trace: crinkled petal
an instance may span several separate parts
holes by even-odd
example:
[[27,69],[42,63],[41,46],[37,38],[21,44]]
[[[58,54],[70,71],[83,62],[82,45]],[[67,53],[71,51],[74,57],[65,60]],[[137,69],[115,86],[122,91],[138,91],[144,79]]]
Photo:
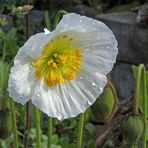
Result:
[[83,112],[91,105],[95,102],[96,98],[101,94],[105,85],[107,81],[105,76],[100,73],[94,73],[86,72],[84,73],[79,73],[79,75],[76,79],[69,81],[67,81],[63,84],[59,84],[54,86],[50,88],[42,81],[39,81],[38,84],[34,84],[36,85],[34,90],[32,90],[32,94],[31,99],[33,104],[42,111],[48,115],[48,116],[57,118],[61,120],[69,118],[74,117]]
[[50,33],[46,34],[44,32],[42,33],[37,33],[37,34],[30,37],[27,41],[19,50],[14,60],[14,64],[24,64],[29,63],[33,59],[37,57],[41,54],[41,51],[44,46],[50,39],[51,38]]
[[58,85],[53,86],[55,87],[50,87],[50,88],[45,84],[43,80],[39,80],[41,81],[36,82],[32,90],[32,94],[31,99],[33,104],[38,108],[49,116],[52,117],[61,118],[59,117],[60,115],[60,110],[59,103],[60,97],[59,92]]
[[101,22],[85,16],[81,16],[77,14],[71,13],[66,15],[65,15],[57,27],[55,32],[60,34],[61,33],[65,33],[74,38],[74,46],[75,46],[82,49],[82,54],[83,58],[82,63],[82,70],[84,70],[88,67],[95,72],[100,72],[105,75],[110,72],[116,59],[118,51],[117,46],[117,42],[112,32],[105,24]]
[[13,98],[14,100],[15,101],[19,103],[24,104],[30,99],[30,95],[32,87],[32,83],[33,84],[35,80],[34,73],[32,69],[31,67],[30,69],[30,65],[26,64],[24,65],[18,65],[14,66],[11,68],[11,72],[9,76],[8,86],[9,96]]

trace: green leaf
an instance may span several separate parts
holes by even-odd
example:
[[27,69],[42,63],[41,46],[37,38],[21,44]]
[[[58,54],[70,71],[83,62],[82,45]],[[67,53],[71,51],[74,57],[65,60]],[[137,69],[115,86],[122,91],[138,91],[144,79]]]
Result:
[[63,148],[59,145],[56,145],[52,144],[51,147],[52,148]]
[[88,144],[87,148],[95,148],[96,147],[94,141],[92,140],[91,139],[88,143]]
[[92,135],[93,135],[95,130],[96,130],[96,128],[93,124],[89,123],[87,123],[85,127],[89,134]]
[[44,14],[45,24],[47,28],[47,29],[51,31],[51,23],[49,18],[49,14],[47,10],[45,10]]
[[59,143],[59,139],[58,135],[54,134],[53,136],[52,134],[52,140],[53,144],[57,145]]

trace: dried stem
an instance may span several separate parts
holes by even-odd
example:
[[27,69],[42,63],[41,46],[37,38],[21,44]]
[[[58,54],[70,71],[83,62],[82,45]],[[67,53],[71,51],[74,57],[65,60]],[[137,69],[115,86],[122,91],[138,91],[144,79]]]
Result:
[[[26,41],[29,37],[30,26],[29,23],[30,25],[29,13],[29,11],[26,15]],[[26,122],[25,131],[28,131],[29,129],[29,109],[30,111],[29,106],[29,102],[27,102],[26,107]],[[29,147],[27,145],[28,140],[27,142],[27,135],[25,132],[24,143],[24,148],[25,148]]]

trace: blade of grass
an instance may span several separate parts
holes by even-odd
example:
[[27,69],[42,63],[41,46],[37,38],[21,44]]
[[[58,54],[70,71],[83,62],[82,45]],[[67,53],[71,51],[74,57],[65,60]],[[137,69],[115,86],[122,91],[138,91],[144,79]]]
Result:
[[49,117],[48,122],[48,143],[47,148],[51,148],[52,140],[52,119],[53,118]]
[[45,24],[48,30],[51,30],[51,25],[49,17],[49,14],[47,10],[45,10],[44,15]]
[[16,119],[16,115],[14,103],[11,99],[10,104],[10,108],[12,115],[12,125],[13,129],[14,143],[14,148],[18,148],[19,146],[18,138],[17,129]]

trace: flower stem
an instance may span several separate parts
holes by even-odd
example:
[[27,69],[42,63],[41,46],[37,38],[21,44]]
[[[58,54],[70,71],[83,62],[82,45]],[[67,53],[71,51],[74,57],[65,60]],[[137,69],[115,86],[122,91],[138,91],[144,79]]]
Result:
[[53,118],[49,117],[48,122],[48,144],[47,148],[51,148],[52,140],[52,119]]
[[[30,111],[29,106],[29,102],[27,102],[26,107],[26,121],[25,132],[29,130],[29,113]],[[27,144],[28,142],[27,137],[27,133],[25,133],[24,142],[24,148],[27,148]]]
[[37,137],[36,142],[36,148],[41,148],[41,136],[40,138],[41,134],[40,123],[40,114],[37,108],[35,106],[35,120],[36,124],[35,122],[36,126],[36,137],[37,135],[36,139]]
[[[147,146],[147,132],[146,134],[148,126],[147,123],[148,114],[147,113],[148,108],[147,104],[148,106],[147,97],[147,85],[146,70],[144,65],[142,64],[140,64],[138,68],[138,70],[136,79],[136,83],[135,96],[134,101],[133,112],[137,114],[138,112],[139,105],[139,101],[140,95],[142,95],[143,97],[142,102],[143,100],[142,104],[143,104],[142,112],[144,117],[145,127],[145,128],[142,141],[142,148],[146,148]],[[143,86],[142,89],[142,94],[141,94],[140,94],[140,90],[141,84],[140,86],[141,80],[143,80],[142,83],[143,81],[142,86]]]
[[17,127],[16,120],[16,116],[15,111],[14,102],[12,101],[10,101],[10,106],[12,117],[12,123],[14,138],[14,147],[17,148],[18,148],[19,145],[18,140]]
[[61,11],[58,11],[55,17],[54,22],[53,29],[55,29],[59,22],[61,17],[65,14],[66,14],[68,13],[64,10],[59,10]]
[[147,82],[146,78],[147,80],[146,75],[146,71],[144,66],[143,68],[143,81],[144,79],[143,83],[143,87],[144,85],[143,90],[143,106],[144,104],[143,109],[143,113],[144,117],[145,127],[144,133],[142,141],[142,148],[146,148],[147,142],[146,143],[147,140],[147,136],[146,138],[147,134],[146,132],[147,132],[148,125],[147,124],[147,119],[148,115],[147,112],[148,108],[147,104],[148,106],[147,97],[147,84],[146,80]]
[[138,114],[139,104],[140,88],[140,83],[141,75],[143,67],[142,63],[141,65],[140,63],[138,70],[137,76],[136,83],[135,95],[133,107],[133,112],[136,114]]
[[82,142],[83,134],[84,120],[84,113],[81,113],[80,115],[79,126],[78,137],[77,148],[82,148]]

